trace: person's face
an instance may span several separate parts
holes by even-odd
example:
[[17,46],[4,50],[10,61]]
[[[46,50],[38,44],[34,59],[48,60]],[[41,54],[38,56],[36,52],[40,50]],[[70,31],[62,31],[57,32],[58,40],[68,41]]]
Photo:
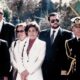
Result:
[[19,26],[16,31],[17,33],[17,38],[21,40],[24,40],[26,36],[26,34],[23,26]]
[[3,11],[4,10],[0,9],[0,22],[3,18]]
[[33,27],[31,27],[30,29],[29,27],[28,34],[29,38],[30,36],[30,39],[36,39],[38,35],[38,31]]
[[50,23],[51,27],[55,29],[59,27],[59,18],[56,16],[51,16],[50,19]]
[[80,27],[73,27],[73,29],[72,30],[75,36],[80,38]]

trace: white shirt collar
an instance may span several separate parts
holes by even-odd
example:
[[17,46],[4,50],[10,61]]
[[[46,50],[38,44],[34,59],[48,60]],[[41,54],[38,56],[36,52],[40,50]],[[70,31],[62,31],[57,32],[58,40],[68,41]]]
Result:
[[79,37],[75,37],[78,39],[76,40],[80,39]]
[[19,40],[18,39],[19,43],[23,43],[27,41],[28,38],[26,36],[24,40]]
[[0,31],[1,33],[3,23],[3,19],[1,22],[0,20]]
[[53,29],[55,31],[54,36],[53,43],[57,35],[60,28],[59,26],[57,29],[55,29],[51,28],[50,36],[50,38],[53,33]]
[[54,30],[55,32],[56,36],[60,28],[61,27],[59,27],[55,29],[51,28],[50,37],[52,34]]

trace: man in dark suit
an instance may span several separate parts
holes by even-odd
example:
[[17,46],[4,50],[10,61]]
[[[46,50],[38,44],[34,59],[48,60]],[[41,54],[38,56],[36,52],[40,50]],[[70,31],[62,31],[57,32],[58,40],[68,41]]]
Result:
[[73,64],[72,62],[73,66],[70,65],[70,67],[68,73],[69,77],[68,80],[74,80],[72,79],[76,80],[80,80],[80,17],[76,17],[71,19],[73,21],[72,26],[72,30],[75,36],[75,37],[66,41],[66,49],[67,53],[66,53],[68,58],[70,59],[68,60],[72,60]]
[[[60,78],[61,72],[62,69],[65,70],[67,66],[66,67],[67,58],[66,60],[67,56],[66,58],[65,47],[65,40],[71,38],[72,37],[72,33],[69,31],[61,28],[59,24],[59,15],[56,13],[51,13],[48,18],[48,19],[50,23],[50,29],[42,31],[40,34],[39,38],[42,40],[46,41],[47,46],[46,47],[46,54],[43,64],[42,68],[44,80],[63,80]],[[54,37],[53,37],[53,33],[54,33]],[[52,40],[52,36],[53,38]]]
[[9,23],[4,20],[4,15],[3,10],[4,9],[0,8],[0,38],[6,40],[8,43],[9,48],[14,37],[14,26],[10,23]]
[[10,56],[7,44],[7,42],[1,39],[0,40],[0,80],[8,80],[9,73],[10,67]]
[[[6,40],[8,43],[8,48],[10,47],[12,40],[13,42],[14,36],[14,26],[10,23],[5,21],[4,19],[4,15],[3,8],[0,7],[0,39]],[[9,77],[10,78],[11,76],[11,72]],[[11,80],[12,79],[10,79],[10,80]]]

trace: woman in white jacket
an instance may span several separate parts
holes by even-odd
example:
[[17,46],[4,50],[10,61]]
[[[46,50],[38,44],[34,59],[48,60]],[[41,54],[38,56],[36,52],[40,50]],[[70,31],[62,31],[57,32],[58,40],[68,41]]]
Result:
[[39,28],[36,22],[31,22],[26,26],[26,30],[25,28],[27,35],[28,37],[29,35],[29,40],[25,45],[24,50],[22,56],[23,67],[22,67],[21,71],[21,75],[18,74],[17,79],[18,80],[43,80],[42,72],[41,67],[45,56],[46,44],[46,43],[38,38],[39,32]]
[[19,23],[16,27],[15,31],[16,35],[16,38],[18,38],[14,41],[13,41],[11,46],[9,50],[10,50],[10,55],[11,61],[13,72],[13,80],[15,80],[15,79],[16,74],[14,74],[15,72],[16,69],[19,73],[20,72],[22,68],[21,69],[22,65],[22,64],[18,62],[22,62],[19,60],[21,60],[21,56],[24,46],[27,41],[26,33],[25,32],[25,28],[26,24],[24,23]]

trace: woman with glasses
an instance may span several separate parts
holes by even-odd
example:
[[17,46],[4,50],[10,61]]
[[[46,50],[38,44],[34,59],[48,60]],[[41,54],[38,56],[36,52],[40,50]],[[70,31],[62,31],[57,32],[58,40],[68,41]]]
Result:
[[38,38],[39,34],[40,29],[39,31],[39,25],[35,22],[30,22],[26,27],[25,32],[26,30],[26,33],[29,38],[28,44],[27,42],[25,45],[25,47],[23,53],[23,60],[22,61],[25,69],[26,70],[22,72],[21,75],[21,79],[19,78],[16,80],[43,80],[42,72],[41,68],[45,55],[46,43]]
[[[12,42],[12,44],[10,48],[10,52],[11,62],[13,70],[13,80],[15,80],[16,74],[17,74],[16,71],[16,69],[18,73],[19,72],[23,69],[21,68],[22,66],[22,62],[20,65],[19,63],[21,59],[20,60],[22,52],[25,44],[27,41],[25,30],[25,28],[26,24],[24,23],[19,23],[16,27],[15,32],[16,36],[16,40]],[[19,57],[20,57],[20,58],[19,59]]]

